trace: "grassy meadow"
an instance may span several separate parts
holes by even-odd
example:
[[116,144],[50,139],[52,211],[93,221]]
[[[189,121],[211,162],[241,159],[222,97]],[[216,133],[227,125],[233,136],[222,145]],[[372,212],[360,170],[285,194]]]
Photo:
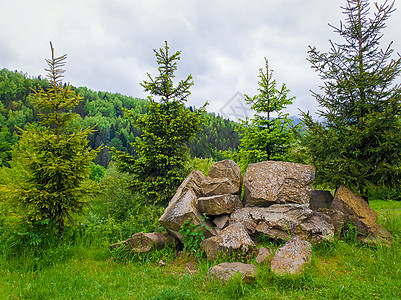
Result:
[[[116,242],[121,231],[116,230],[117,226],[112,224],[106,224],[102,227],[76,231],[70,237],[52,244],[7,249],[1,247],[0,266],[0,299],[401,299],[401,214],[397,211],[386,211],[384,217],[379,218],[379,222],[387,228],[394,236],[394,242],[391,248],[383,246],[372,248],[357,243],[352,237],[314,246],[312,263],[301,276],[277,278],[269,270],[269,266],[259,266],[257,280],[250,284],[243,284],[237,276],[226,284],[207,277],[207,271],[213,265],[205,258],[198,260],[169,248],[141,255],[119,251],[111,251],[109,247],[111,242]],[[380,213],[380,209],[401,209],[401,202],[381,201],[371,201],[371,206]],[[266,241],[263,245],[275,249],[280,245]],[[166,265],[160,267],[159,260],[164,260]],[[136,222],[142,222],[137,217]]]

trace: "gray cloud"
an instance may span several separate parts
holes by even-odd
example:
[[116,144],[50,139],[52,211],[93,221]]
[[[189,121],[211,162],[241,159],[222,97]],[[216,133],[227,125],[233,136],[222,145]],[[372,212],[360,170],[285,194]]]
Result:
[[[85,85],[91,89],[115,92],[138,97],[146,97],[139,83],[146,79],[146,73],[156,74],[157,67],[152,49],[162,47],[166,39],[172,51],[182,50],[182,55],[177,74],[177,80],[185,78],[188,74],[192,74],[195,82],[189,104],[200,107],[207,99],[210,103],[208,110],[216,112],[238,92],[254,95],[257,91],[258,71],[264,64],[264,57],[268,58],[279,84],[285,83],[297,98],[287,112],[297,115],[298,109],[316,111],[316,102],[310,95],[309,89],[317,90],[320,83],[317,76],[306,61],[308,45],[313,45],[324,51],[329,48],[328,40],[338,38],[327,24],[337,25],[342,17],[340,6],[345,4],[345,0],[320,1],[316,0],[277,0],[193,1],[141,0],[131,1],[117,0],[113,1],[97,0],[77,1],[31,0],[1,1],[0,9],[3,13],[0,24],[3,29],[0,33],[0,66],[13,70],[18,69],[34,76],[44,74],[45,58],[49,57],[48,40],[52,41],[58,55],[68,53],[66,80],[77,86]],[[397,10],[390,19],[385,34],[386,42],[396,39],[396,31],[401,25],[400,11]],[[401,52],[400,40],[394,42],[394,48]]]

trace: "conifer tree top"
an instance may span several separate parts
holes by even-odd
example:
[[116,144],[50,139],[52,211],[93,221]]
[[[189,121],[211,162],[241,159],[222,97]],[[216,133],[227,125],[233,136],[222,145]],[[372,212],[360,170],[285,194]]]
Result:
[[143,81],[141,84],[145,92],[150,92],[151,96],[148,98],[152,101],[152,96],[159,96],[161,102],[179,102],[183,103],[186,102],[188,97],[191,93],[189,90],[193,84],[192,75],[190,75],[184,80],[180,80],[176,87],[174,85],[173,78],[175,78],[174,72],[177,70],[177,62],[180,58],[181,51],[178,51],[171,55],[169,53],[169,48],[166,40],[164,48],[160,48],[158,52],[156,49],[153,50],[155,54],[157,63],[159,66],[158,70],[160,75],[154,78],[148,73],[147,74],[149,81]]

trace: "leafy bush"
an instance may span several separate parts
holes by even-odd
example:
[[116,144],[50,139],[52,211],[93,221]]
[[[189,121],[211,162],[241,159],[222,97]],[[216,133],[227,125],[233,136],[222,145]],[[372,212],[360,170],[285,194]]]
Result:
[[204,230],[211,230],[206,226],[205,219],[202,219],[200,224],[193,224],[192,218],[188,218],[181,226],[180,232],[183,236],[182,242],[184,246],[184,250],[190,254],[195,255],[199,260],[203,255],[204,251],[202,247],[202,241],[205,239]]

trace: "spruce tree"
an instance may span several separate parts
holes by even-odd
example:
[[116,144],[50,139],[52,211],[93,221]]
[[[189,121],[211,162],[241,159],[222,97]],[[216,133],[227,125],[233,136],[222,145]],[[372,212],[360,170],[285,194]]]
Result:
[[[116,166],[120,171],[132,174],[134,179],[130,183],[132,189],[145,195],[149,203],[166,205],[188,173],[186,166],[189,160],[189,151],[187,144],[191,138],[195,136],[197,132],[201,130],[203,107],[192,112],[185,107],[193,83],[191,74],[184,80],[179,81],[175,86],[173,81],[177,67],[177,62],[180,58],[180,50],[170,55],[167,41],[164,48],[154,51],[159,69],[159,75],[154,78],[147,73],[149,81],[143,81],[141,84],[145,91],[150,93],[147,114],[135,116],[128,111],[125,112],[126,116],[132,119],[134,125],[141,130],[141,138],[131,143],[137,154],[133,155],[113,149]],[[154,100],[154,96],[159,97],[159,102]]]
[[278,89],[276,80],[273,77],[273,70],[269,69],[268,61],[265,57],[265,71],[261,68],[259,71],[258,94],[252,97],[245,95],[245,100],[256,113],[252,119],[243,120],[239,129],[242,134],[241,143],[238,152],[233,155],[235,160],[238,160],[244,170],[249,163],[271,160],[277,160],[287,161],[292,160],[292,151],[291,146],[295,139],[295,135],[292,126],[292,120],[288,118],[288,114],[281,112],[289,105],[290,105],[295,97],[288,97],[289,90],[284,83]]
[[55,227],[60,235],[64,232],[66,218],[82,211],[93,192],[86,184],[89,179],[91,163],[96,156],[99,149],[95,150],[87,147],[88,141],[87,136],[93,132],[94,128],[72,130],[70,124],[76,115],[69,111],[79,103],[81,97],[75,93],[70,85],[63,85],[62,81],[66,56],[55,57],[53,47],[51,43],[51,58],[46,60],[48,65],[47,76],[50,86],[46,91],[40,86],[31,94],[30,98],[36,109],[42,112],[39,126],[29,124],[26,129],[20,130],[19,150],[12,159],[18,161],[17,165],[22,168],[20,181],[11,186],[3,187],[14,200],[16,205],[22,207],[26,214],[27,222],[49,224]]
[[369,187],[378,187],[382,186],[393,188],[399,185],[401,177],[400,169],[401,157],[401,129],[400,124],[401,98],[401,85],[394,83],[401,71],[401,58],[393,58],[392,42],[384,49],[380,49],[380,41],[383,35],[381,31],[386,27],[385,23],[394,10],[394,2],[389,4],[386,0],[382,5],[375,4],[375,13],[370,15],[370,4],[368,0],[348,0],[343,12],[347,19],[337,27],[331,26],[344,40],[343,44],[330,41],[331,49],[326,53],[321,53],[314,47],[310,47],[308,60],[324,82],[320,93],[312,92],[322,110],[317,113],[321,121],[314,121],[309,113],[303,113],[303,121],[307,129],[305,145],[312,164],[316,166],[318,182],[331,184],[335,188],[342,183],[367,198]]

